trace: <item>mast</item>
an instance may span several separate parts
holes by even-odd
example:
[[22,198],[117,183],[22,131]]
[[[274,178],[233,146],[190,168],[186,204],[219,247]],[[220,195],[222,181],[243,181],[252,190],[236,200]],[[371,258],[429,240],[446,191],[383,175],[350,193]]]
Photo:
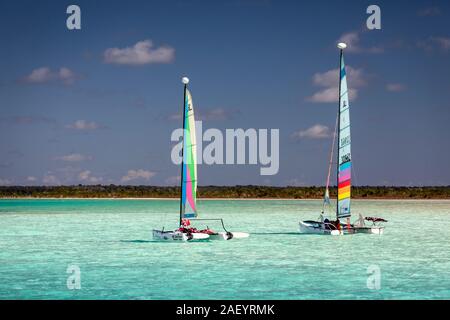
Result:
[[340,151],[339,153],[340,134],[340,130],[341,102],[341,81],[342,81],[341,77],[343,50],[348,46],[344,43],[340,43],[337,45],[340,50],[339,71],[338,70],[339,80],[339,86],[338,113],[338,120],[337,137],[338,149],[337,147],[338,152],[336,153],[337,157],[336,166],[336,191],[337,189],[336,198],[336,219],[339,219],[339,191],[338,193],[339,187],[339,169],[340,163],[339,159]]
[[183,171],[184,161],[184,149],[185,129],[186,107],[186,98],[187,84],[189,83],[189,79],[187,77],[183,77],[182,80],[183,85],[184,83],[184,92],[183,107],[183,111],[182,115],[183,119],[183,136],[182,145],[181,158],[182,156],[181,169],[180,190],[180,212],[179,223],[180,227],[182,225],[183,207],[183,202],[182,198],[183,192],[184,170]]

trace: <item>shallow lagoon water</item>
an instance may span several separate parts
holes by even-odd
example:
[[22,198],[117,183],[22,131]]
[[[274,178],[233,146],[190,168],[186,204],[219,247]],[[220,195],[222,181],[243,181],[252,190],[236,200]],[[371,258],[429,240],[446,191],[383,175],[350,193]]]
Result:
[[[299,220],[317,218],[321,209],[321,201],[305,200],[199,200],[199,209],[202,219],[223,217],[230,230],[251,232],[250,239],[193,243],[168,243],[151,241],[152,228],[176,228],[178,216],[178,201],[169,200],[0,200],[0,299],[450,299],[450,201],[368,201],[358,200],[353,202],[353,212],[371,216],[381,216],[389,220],[384,236],[356,235],[339,237],[296,234]],[[81,271],[81,290],[68,290],[66,283],[69,274],[65,272],[69,265],[77,265]],[[368,268],[380,268],[380,288],[376,290],[367,288]],[[213,222],[210,227],[220,227]]]

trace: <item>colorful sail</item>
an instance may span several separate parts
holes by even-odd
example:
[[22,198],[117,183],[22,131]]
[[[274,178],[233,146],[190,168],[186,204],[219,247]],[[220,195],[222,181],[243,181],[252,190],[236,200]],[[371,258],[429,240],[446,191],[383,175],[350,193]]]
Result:
[[182,178],[183,176],[182,189],[182,218],[195,218],[197,215],[196,199],[197,195],[197,170],[196,147],[196,143],[195,122],[192,98],[190,91],[186,89],[184,117],[185,128],[183,146],[183,171]]
[[339,127],[338,150],[338,196],[337,217],[340,218],[350,217],[351,213],[350,209],[351,189],[351,150],[350,127],[349,99],[347,83],[347,78],[343,54],[341,51],[340,72],[340,86]]

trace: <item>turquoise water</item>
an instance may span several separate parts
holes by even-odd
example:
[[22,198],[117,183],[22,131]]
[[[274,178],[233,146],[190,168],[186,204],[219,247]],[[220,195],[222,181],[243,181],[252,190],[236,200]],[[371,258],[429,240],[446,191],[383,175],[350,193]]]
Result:
[[[298,221],[302,219],[315,219],[320,211],[321,201],[200,201],[199,208],[202,217],[223,217],[231,230],[250,232],[252,237],[242,240],[199,243],[164,243],[151,241],[151,229],[164,226],[174,228],[177,222],[178,202],[169,200],[0,200],[0,299],[419,299],[450,299],[450,201],[354,201],[353,212],[384,217],[390,221],[384,235],[357,235],[338,237],[296,234]],[[81,290],[68,290],[66,283],[69,274],[65,272],[70,264],[80,267]],[[367,283],[371,266],[380,270],[379,289],[369,289]]]

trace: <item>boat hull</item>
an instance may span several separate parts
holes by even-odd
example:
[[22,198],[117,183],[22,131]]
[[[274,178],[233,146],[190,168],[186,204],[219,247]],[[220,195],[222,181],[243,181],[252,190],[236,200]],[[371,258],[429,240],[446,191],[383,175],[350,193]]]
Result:
[[324,229],[321,223],[315,222],[306,221],[302,221],[300,222],[299,223],[299,230],[301,234],[322,234],[331,235],[331,230]]
[[331,230],[324,228],[324,224],[320,222],[308,221],[300,221],[299,224],[299,230],[301,234],[312,234],[331,235],[335,235],[358,234],[375,234],[382,235],[384,231],[384,227],[377,226],[367,227],[354,227],[348,228],[344,226],[339,230]]
[[194,233],[189,234],[177,231],[169,231],[153,230],[153,239],[159,241],[176,241],[180,242],[195,241],[201,241],[210,239],[208,234]]
[[378,226],[373,226],[371,227],[357,227],[353,229],[355,229],[355,233],[369,234],[373,234],[382,235],[384,232],[384,227]]
[[219,233],[210,234],[209,237],[210,240],[223,240],[227,241],[228,240],[237,239],[248,238],[249,236],[249,234],[248,233],[240,232],[217,232]]

